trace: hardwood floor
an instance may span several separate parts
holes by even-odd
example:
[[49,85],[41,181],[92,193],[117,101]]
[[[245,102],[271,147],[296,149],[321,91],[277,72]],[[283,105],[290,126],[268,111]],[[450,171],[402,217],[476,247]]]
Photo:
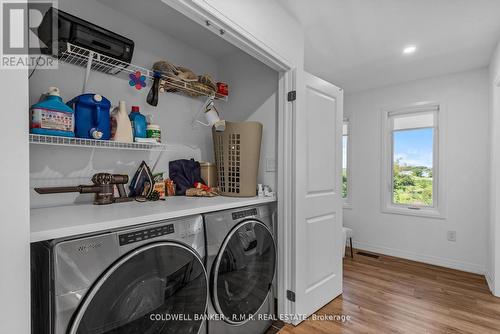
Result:
[[332,320],[321,321],[308,319],[296,327],[288,325],[281,329],[280,334],[333,333],[470,333],[478,334],[500,333],[500,299],[491,295],[483,276],[458,271],[382,255],[377,259],[355,254],[354,259],[346,256],[344,260],[344,294],[328,304],[315,314],[322,315],[328,314],[350,316],[350,319],[344,322]]

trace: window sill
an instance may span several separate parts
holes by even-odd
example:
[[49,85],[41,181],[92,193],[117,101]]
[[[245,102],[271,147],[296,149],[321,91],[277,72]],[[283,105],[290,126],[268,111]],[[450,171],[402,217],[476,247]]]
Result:
[[414,216],[427,218],[442,219],[446,219],[443,213],[436,209],[431,209],[423,208],[418,210],[401,207],[389,206],[391,207],[386,207],[382,209],[382,213],[391,214],[396,214],[410,216]]

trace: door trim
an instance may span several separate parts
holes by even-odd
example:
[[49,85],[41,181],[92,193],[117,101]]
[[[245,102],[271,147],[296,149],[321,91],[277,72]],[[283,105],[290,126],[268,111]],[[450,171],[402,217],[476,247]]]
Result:
[[[304,97],[298,92],[298,101],[287,102],[287,93],[292,90],[296,90],[298,77],[301,71],[297,71],[296,65],[291,61],[274,50],[268,45],[261,41],[204,0],[160,0],[165,4],[175,9],[187,17],[210,30],[232,44],[279,72],[278,115],[278,138],[277,197],[278,201],[277,206],[278,221],[277,226],[278,259],[277,266],[277,282],[278,314],[291,314],[294,310],[294,305],[286,297],[286,291],[294,286],[293,271],[293,255],[290,251],[294,246],[294,233],[295,215],[294,211],[295,187],[294,177],[295,173],[294,162],[294,151],[296,146],[293,129],[295,121],[297,104]],[[220,34],[220,29],[224,30],[224,34]],[[208,19],[210,26],[205,25]],[[286,321],[291,323],[291,319]]]
[[230,43],[241,49],[251,56],[257,59],[279,72],[288,71],[292,68],[291,62],[273,49],[268,45],[257,38],[238,24],[219,11],[207,1],[203,0],[160,0],[164,3],[175,9],[206,28]]
[[207,290],[206,302],[204,308],[206,312],[210,296],[209,295],[209,285],[207,272],[204,264],[198,253],[189,247],[176,242],[162,241],[141,246],[128,253],[121,257],[108,268],[103,273],[92,286],[84,297],[83,303],[80,304],[74,316],[71,321],[71,325],[68,334],[76,334],[82,319],[89,305],[97,293],[112,274],[126,262],[139,254],[154,248],[167,246],[181,248],[193,254],[202,268],[205,275]]

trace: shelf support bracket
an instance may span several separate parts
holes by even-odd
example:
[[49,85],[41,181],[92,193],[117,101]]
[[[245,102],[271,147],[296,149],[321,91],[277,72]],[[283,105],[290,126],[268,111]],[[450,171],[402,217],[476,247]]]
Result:
[[93,57],[94,59],[94,53],[93,51],[89,51],[88,61],[87,62],[85,76],[82,90],[82,94],[85,94],[87,90],[87,87],[88,81],[92,67]]

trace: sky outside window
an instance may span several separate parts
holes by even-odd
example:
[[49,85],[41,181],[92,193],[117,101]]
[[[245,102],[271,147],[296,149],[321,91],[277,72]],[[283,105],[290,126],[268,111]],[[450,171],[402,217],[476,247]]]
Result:
[[432,173],[433,163],[433,144],[434,128],[422,128],[420,129],[413,129],[394,131],[393,136],[393,202],[397,204],[405,204],[421,206],[433,206],[433,177]]

